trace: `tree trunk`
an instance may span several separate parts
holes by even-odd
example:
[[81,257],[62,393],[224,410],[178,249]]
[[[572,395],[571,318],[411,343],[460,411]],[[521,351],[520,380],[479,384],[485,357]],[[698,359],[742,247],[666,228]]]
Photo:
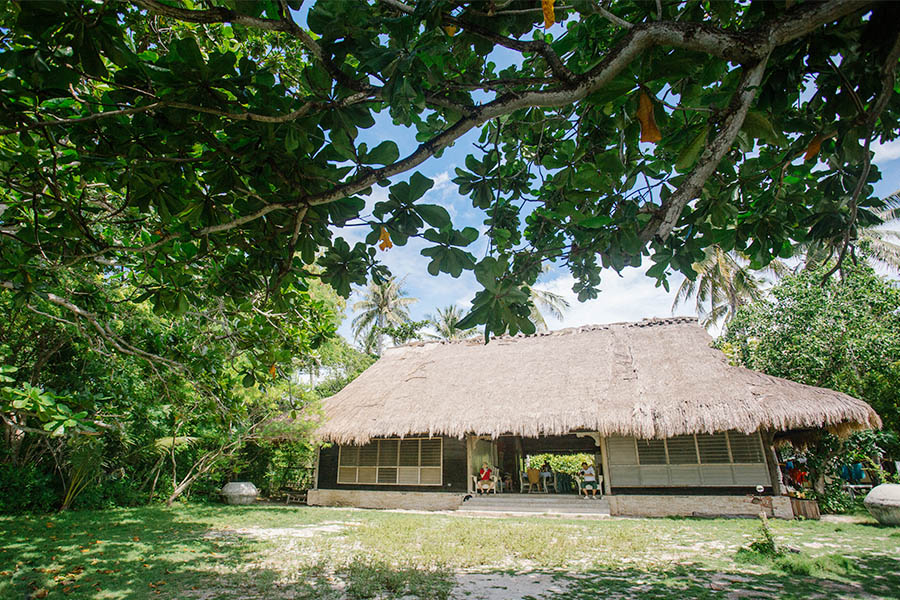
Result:
[[174,490],[166,502],[166,507],[171,507],[175,500],[179,497],[201,476],[210,470],[216,463],[219,458],[232,455],[240,446],[237,442],[221,447],[217,450],[209,452],[201,457],[191,468],[188,473],[182,481],[176,485],[173,480]]
[[817,494],[824,495],[825,491],[825,477],[824,473],[817,473],[813,481],[814,489]]
[[199,472],[196,474],[188,477],[176,486],[173,492],[167,500],[166,505],[167,507],[171,507],[175,500],[190,487],[191,484],[203,473]]

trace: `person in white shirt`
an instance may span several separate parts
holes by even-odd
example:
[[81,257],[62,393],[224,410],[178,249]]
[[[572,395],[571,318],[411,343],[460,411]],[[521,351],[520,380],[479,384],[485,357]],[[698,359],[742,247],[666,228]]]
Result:
[[[589,466],[586,462],[582,462],[582,467],[579,473],[582,479],[581,489],[584,493],[584,499],[592,498],[595,499],[597,493],[598,485],[595,472],[593,466]],[[588,493],[589,489],[593,492],[589,497]]]

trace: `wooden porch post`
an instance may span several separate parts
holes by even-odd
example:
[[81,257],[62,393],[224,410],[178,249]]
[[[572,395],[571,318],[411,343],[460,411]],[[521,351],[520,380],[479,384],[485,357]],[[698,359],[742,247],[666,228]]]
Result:
[[774,496],[782,496],[786,491],[783,484],[776,451],[774,445],[774,432],[770,430],[761,431],[764,452],[770,480]]
[[601,461],[603,472],[603,486],[605,495],[611,495],[611,486],[609,464],[608,457],[607,438],[603,436],[600,440]]
[[320,451],[321,447],[317,445],[316,450],[315,464],[314,473],[314,478],[313,482],[312,489],[318,489],[319,466],[320,460]]
[[474,490],[472,480],[473,469],[472,464],[472,459],[474,440],[475,440],[474,436],[468,434],[465,436],[466,442],[466,481],[467,489],[469,494],[474,494]]

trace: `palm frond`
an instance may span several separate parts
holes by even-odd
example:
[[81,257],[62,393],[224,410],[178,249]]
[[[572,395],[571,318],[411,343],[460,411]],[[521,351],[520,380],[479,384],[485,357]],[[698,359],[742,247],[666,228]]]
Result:
[[[729,321],[739,308],[747,303],[761,299],[764,295],[763,280],[755,275],[749,268],[747,258],[735,252],[727,252],[717,245],[706,249],[704,259],[692,266],[697,275],[694,280],[685,279],[676,292],[672,307],[672,313],[682,304],[693,298],[695,309],[703,325],[708,328],[722,320]],[[775,273],[787,268],[782,262],[775,266],[773,261],[768,270]]]
[[900,189],[890,195],[882,199],[882,206],[872,211],[883,223],[886,223],[900,219]]
[[[530,299],[537,310],[542,309],[555,319],[562,320],[565,313],[571,306],[564,296],[548,291],[529,286]],[[543,321],[543,315],[541,315],[541,321]]]
[[859,241],[860,246],[867,250],[871,259],[894,271],[900,272],[900,244],[890,240],[900,239],[900,232],[869,229],[861,237]]
[[197,443],[199,438],[192,436],[167,436],[155,439],[152,445],[155,452],[159,454],[165,454],[171,452],[173,447],[177,451],[185,449]]
[[371,282],[367,288],[364,297],[353,305],[354,311],[360,312],[353,319],[351,323],[354,336],[367,352],[381,353],[383,334],[379,328],[389,325],[395,326],[408,322],[410,318],[408,307],[419,299],[408,297],[403,289],[404,279],[391,278],[381,283]]

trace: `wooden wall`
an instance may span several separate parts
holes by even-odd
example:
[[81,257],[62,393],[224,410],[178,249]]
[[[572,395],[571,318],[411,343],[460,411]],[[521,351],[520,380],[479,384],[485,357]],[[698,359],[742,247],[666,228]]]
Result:
[[448,437],[443,437],[443,457],[442,474],[443,482],[442,486],[392,485],[360,484],[337,484],[337,474],[339,454],[339,446],[333,445],[321,449],[319,457],[318,482],[317,488],[324,489],[389,491],[446,492],[467,492],[466,471],[466,444],[464,439]]
[[[701,488],[747,490],[753,490],[758,484],[771,489],[771,482],[765,460],[765,449],[758,433],[747,436],[743,434],[729,432],[711,435],[681,436],[665,440],[665,446],[662,440],[643,441],[628,437],[607,437],[610,468],[609,476],[613,492],[626,493],[643,488],[657,492],[664,488],[696,489]],[[693,458],[684,459],[686,448],[693,452]],[[707,451],[711,460],[704,460],[704,448],[715,446]],[[645,461],[640,455],[644,455],[649,460]],[[678,454],[673,454],[677,447]]]

